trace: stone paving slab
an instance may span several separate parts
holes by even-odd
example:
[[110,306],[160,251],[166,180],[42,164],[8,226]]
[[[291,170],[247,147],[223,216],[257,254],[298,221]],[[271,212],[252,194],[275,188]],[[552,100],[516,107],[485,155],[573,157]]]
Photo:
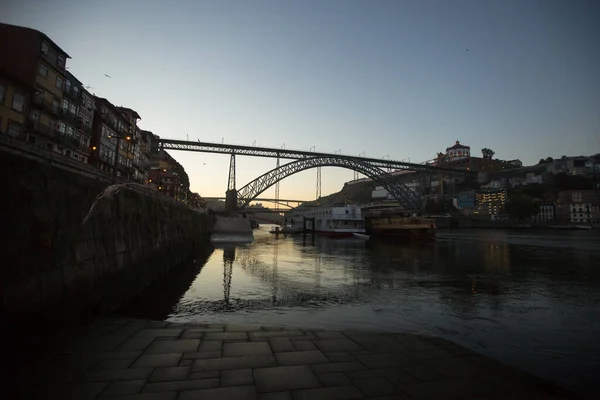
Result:
[[24,376],[19,378],[18,395],[1,398],[173,400],[199,399],[203,400],[252,399],[266,400],[371,399],[563,399],[575,397],[547,382],[461,347],[444,339],[419,335],[309,329],[214,324],[210,325],[172,324],[167,322],[109,318],[95,320],[82,336],[63,343],[58,340],[56,346],[26,368],[18,368]]

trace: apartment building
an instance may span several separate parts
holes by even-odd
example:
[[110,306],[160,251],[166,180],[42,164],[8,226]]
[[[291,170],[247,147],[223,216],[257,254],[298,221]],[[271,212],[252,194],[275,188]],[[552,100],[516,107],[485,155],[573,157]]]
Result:
[[[62,124],[63,114],[62,102],[66,75],[66,60],[70,56],[47,36],[41,32],[33,29],[6,24],[0,24],[0,54],[11,54],[6,57],[0,57],[0,69],[3,81],[10,80],[12,89],[9,93],[5,88],[5,97],[11,96],[11,116],[7,116],[6,131],[10,131],[10,136],[25,138],[28,142],[50,150],[64,154],[66,145],[70,142],[69,132],[66,123]],[[20,85],[20,90],[14,91],[14,84]],[[27,102],[31,97],[31,103]]]
[[141,118],[135,110],[124,107],[117,107],[117,110],[129,121],[129,130],[125,138],[126,140],[121,141],[120,155],[124,157],[128,171],[127,179],[142,181],[144,175],[140,170],[140,158],[139,143],[141,139],[141,131],[137,125]]
[[116,178],[127,179],[132,172],[128,165],[127,158],[127,154],[123,149],[122,143],[130,141],[130,121],[121,113],[122,112],[105,98],[94,97],[95,109],[93,114],[91,144],[91,151],[88,163],[95,166],[101,170],[111,174]]
[[6,71],[0,70],[0,135],[5,134],[15,138],[23,139],[25,135],[25,124],[27,116],[27,111],[29,107],[31,94],[33,91],[33,86],[7,73]]
[[559,193],[556,210],[557,218],[560,222],[565,223],[592,225],[600,224],[600,192],[593,190],[567,190]]

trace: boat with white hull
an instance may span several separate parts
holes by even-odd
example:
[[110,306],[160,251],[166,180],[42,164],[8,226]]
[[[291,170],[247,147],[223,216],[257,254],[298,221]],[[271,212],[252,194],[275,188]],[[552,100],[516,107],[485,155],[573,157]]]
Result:
[[359,205],[336,205],[328,207],[305,208],[294,210],[288,222],[293,230],[298,231],[302,231],[305,218],[307,232],[312,232],[314,227],[314,233],[329,236],[352,237],[354,233],[361,234],[365,234],[364,219]]

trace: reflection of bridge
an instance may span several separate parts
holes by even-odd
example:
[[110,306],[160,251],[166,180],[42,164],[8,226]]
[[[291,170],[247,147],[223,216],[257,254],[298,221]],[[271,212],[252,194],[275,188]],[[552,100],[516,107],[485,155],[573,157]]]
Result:
[[[320,197],[320,168],[324,166],[332,166],[350,169],[369,177],[382,186],[407,210],[420,210],[422,203],[420,195],[392,176],[391,169],[400,170],[458,175],[474,174],[474,172],[399,161],[335,154],[293,150],[211,143],[164,139],[155,140],[152,145],[164,150],[179,150],[203,152],[226,154],[230,155],[230,166],[228,184],[226,195],[226,208],[230,211],[245,207],[267,189],[275,185],[276,189],[276,205],[279,197],[279,182],[289,176],[301,171],[317,167],[317,197]],[[276,158],[276,167],[243,187],[238,191],[236,187],[236,155]],[[280,159],[289,159],[296,160],[286,164],[280,165]]]
[[[267,198],[255,198],[251,201],[274,203],[288,208],[293,208],[301,204],[310,201],[308,200],[281,199]],[[203,197],[203,199],[208,200],[226,200],[226,197]],[[273,211],[265,207],[266,212],[280,212],[278,211]],[[256,208],[255,212],[262,212],[260,208]],[[249,211],[256,207],[248,207],[247,210]]]

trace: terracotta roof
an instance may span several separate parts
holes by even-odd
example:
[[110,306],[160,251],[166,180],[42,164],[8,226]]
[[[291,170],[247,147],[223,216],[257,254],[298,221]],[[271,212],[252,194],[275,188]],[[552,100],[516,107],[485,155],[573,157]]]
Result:
[[461,145],[459,141],[457,140],[455,144],[451,147],[446,148],[446,151],[453,149],[463,148],[464,149],[470,149],[470,147],[469,146]]

